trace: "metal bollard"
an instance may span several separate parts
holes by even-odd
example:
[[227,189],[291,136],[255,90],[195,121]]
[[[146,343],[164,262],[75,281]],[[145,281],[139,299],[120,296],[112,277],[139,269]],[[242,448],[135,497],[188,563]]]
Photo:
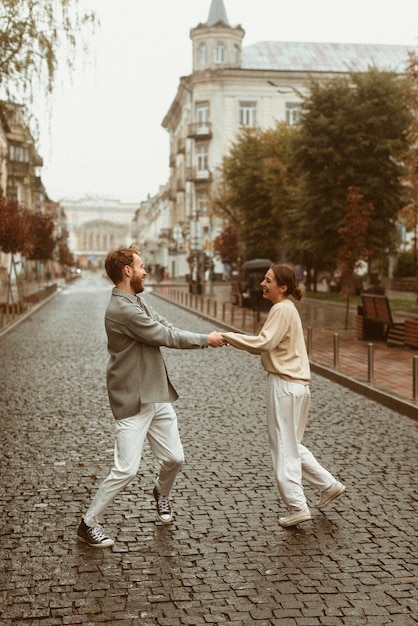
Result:
[[373,350],[374,346],[373,343],[369,343],[368,346],[368,382],[372,382],[374,378],[374,355]]
[[307,332],[307,351],[308,357],[310,357],[312,353],[312,333],[313,331],[312,327],[308,327]]
[[418,357],[416,354],[413,358],[413,400],[417,402],[418,396]]
[[222,304],[222,321],[225,321],[225,312],[226,304],[224,301]]
[[337,370],[339,369],[339,337],[338,333],[334,333],[334,369]]

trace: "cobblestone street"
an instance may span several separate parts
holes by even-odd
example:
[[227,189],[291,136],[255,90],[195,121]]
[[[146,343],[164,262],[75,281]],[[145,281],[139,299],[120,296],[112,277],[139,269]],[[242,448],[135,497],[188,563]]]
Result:
[[[113,549],[95,550],[76,541],[77,525],[97,486],[110,469],[113,453],[113,423],[105,386],[107,352],[103,318],[112,285],[102,275],[87,275],[60,289],[55,297],[0,339],[1,448],[1,542],[0,625],[59,626],[71,624],[121,626],[201,626],[205,625],[264,626],[411,626],[418,623],[418,492],[417,470],[418,423],[315,374],[311,383],[312,405],[305,441],[320,461],[348,487],[346,493],[322,513],[313,507],[317,495],[307,488],[313,520],[287,530],[280,527],[277,520],[284,512],[274,480],[265,425],[265,375],[258,358],[232,348],[180,351],[164,350],[168,368],[181,398],[175,403],[186,459],[172,494],[176,520],[167,528],[156,522],[152,494],[157,467],[147,447],[139,476],[112,505],[106,516],[105,530],[116,541]],[[158,311],[177,326],[205,333],[215,329],[200,318],[150,294],[149,299]]]

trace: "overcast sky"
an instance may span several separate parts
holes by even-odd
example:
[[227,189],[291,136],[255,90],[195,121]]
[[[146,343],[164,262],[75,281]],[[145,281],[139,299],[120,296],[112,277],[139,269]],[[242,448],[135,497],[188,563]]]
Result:
[[[168,133],[162,128],[161,123],[176,93],[180,76],[190,74],[192,69],[192,45],[189,36],[190,29],[207,20],[211,1],[207,0],[90,0],[102,24],[91,41],[89,54],[84,64],[80,64],[70,82],[67,71],[58,74],[52,108],[44,116],[38,115],[41,128],[39,150],[44,160],[42,177],[49,196],[57,201],[67,198],[80,198],[86,195],[103,196],[138,202],[155,193],[168,179],[169,146]],[[418,0],[265,0],[224,0],[230,24],[240,24],[246,32],[243,42],[244,46],[263,40],[398,44],[418,46]]]

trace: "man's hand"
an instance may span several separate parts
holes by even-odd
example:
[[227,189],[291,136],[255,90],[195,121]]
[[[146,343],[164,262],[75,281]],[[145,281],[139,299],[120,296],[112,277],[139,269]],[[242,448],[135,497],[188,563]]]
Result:
[[214,348],[223,346],[226,342],[224,341],[223,337],[219,332],[215,331],[214,331],[208,335],[208,344],[210,347],[214,347]]

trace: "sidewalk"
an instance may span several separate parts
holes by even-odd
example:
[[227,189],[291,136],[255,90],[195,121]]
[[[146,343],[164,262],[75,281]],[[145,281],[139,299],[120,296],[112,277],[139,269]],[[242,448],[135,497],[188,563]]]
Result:
[[[308,345],[308,327],[312,328],[310,357],[312,371],[324,376],[406,415],[418,420],[418,398],[414,398],[414,358],[418,353],[409,347],[388,347],[385,342],[379,341],[369,342],[357,339],[355,335],[355,324],[356,306],[350,308],[349,329],[345,331],[345,304],[325,303],[304,298],[300,307],[300,312],[305,332],[305,337]],[[191,296],[185,283],[165,283],[154,285],[148,285],[148,289],[159,296],[186,308],[191,308],[202,316],[226,327],[253,334],[259,330],[266,317],[266,312],[255,313],[250,310],[232,306],[229,301],[230,287],[228,283],[215,284],[212,289],[212,293],[205,296]],[[415,294],[407,294],[399,292],[391,292],[388,296],[406,299],[410,296],[415,299]]]

